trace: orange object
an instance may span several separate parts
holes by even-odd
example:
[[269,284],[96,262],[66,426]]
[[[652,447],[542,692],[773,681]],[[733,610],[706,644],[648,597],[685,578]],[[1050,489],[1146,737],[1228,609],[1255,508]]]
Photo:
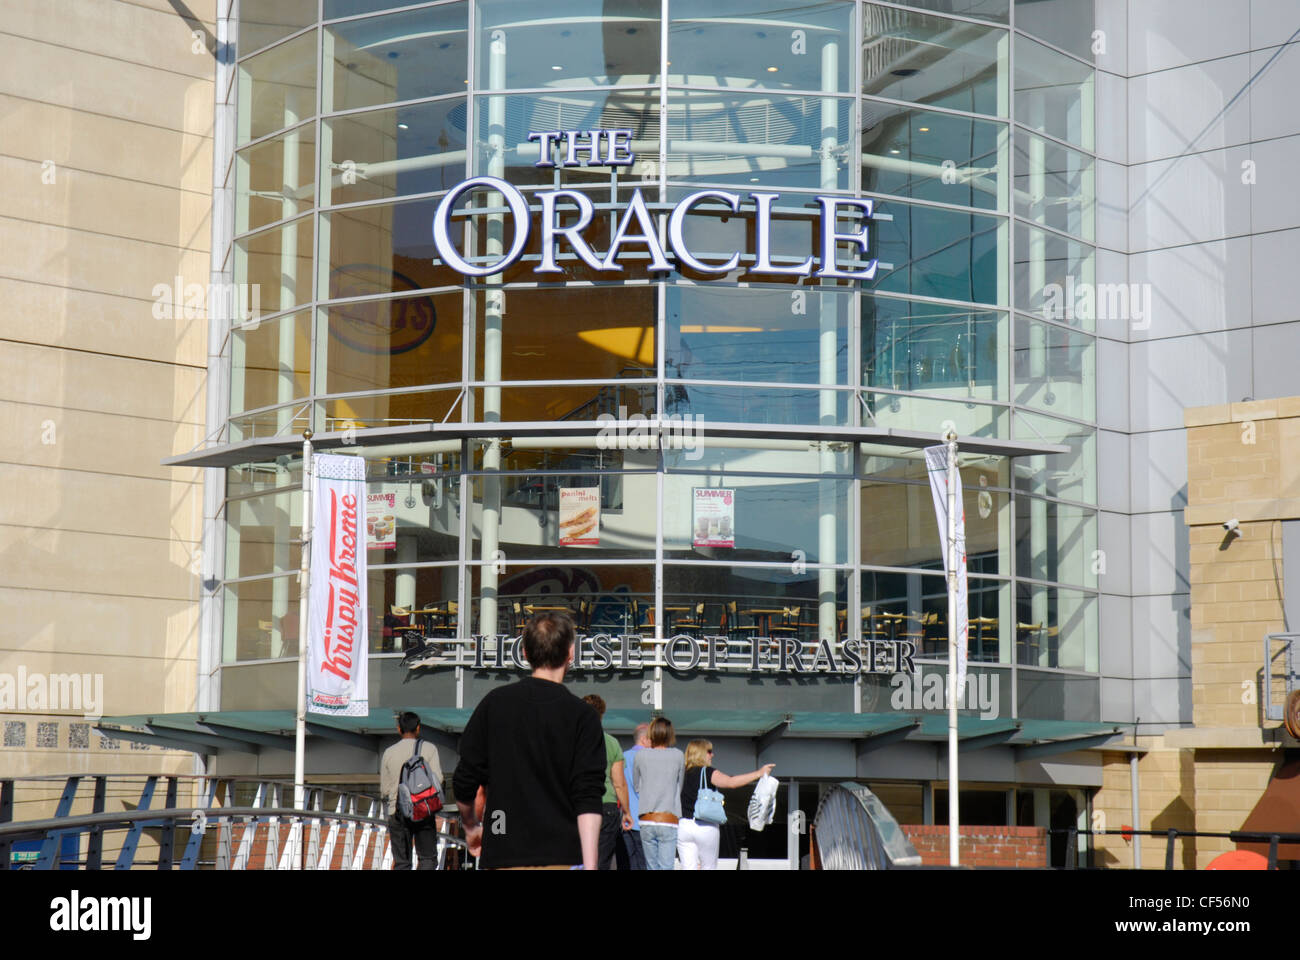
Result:
[[1265,857],[1252,851],[1244,850],[1234,850],[1220,855],[1210,862],[1206,869],[1211,870],[1267,870],[1268,861]]
[[1123,824],[1121,827],[1121,834],[1125,842],[1127,843],[1131,842],[1133,835],[1133,829],[1131,825]]

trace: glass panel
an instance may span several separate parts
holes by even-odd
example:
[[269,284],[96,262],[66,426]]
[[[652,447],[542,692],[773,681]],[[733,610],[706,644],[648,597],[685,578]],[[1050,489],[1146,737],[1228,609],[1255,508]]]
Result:
[[793,8],[761,0],[678,0],[670,5],[669,60],[672,65],[670,84],[733,87],[762,87],[847,93],[851,80],[853,3],[822,3]]
[[248,285],[264,313],[275,313],[312,300],[313,217],[306,216],[296,221],[240,239],[235,243],[235,283]]
[[822,480],[712,473],[705,475],[670,474],[664,480],[664,556],[676,559],[701,559],[740,562],[845,563],[848,559],[848,480]]
[[[477,339],[475,378],[495,380],[566,379],[612,379],[654,377],[656,370],[656,292],[654,287],[605,286],[516,289],[478,293],[475,298],[477,306],[476,324],[479,332],[496,325],[501,344],[490,370],[485,366],[487,335],[481,332]],[[596,419],[594,415],[575,419]]]
[[[230,579],[274,573],[287,573],[299,569],[301,557],[301,521],[302,513],[301,490],[287,489],[279,493],[227,502],[226,578]],[[288,470],[280,470],[278,479],[286,484],[289,479]]]
[[[1016,221],[1016,309],[1092,330],[1098,306],[1094,281],[1094,248],[1082,242],[1034,228]],[[1127,285],[1116,285],[1127,297]]]
[[325,49],[332,52],[324,83],[324,112],[329,112],[464,92],[467,63],[467,4],[450,4],[326,26]]
[[299,609],[296,575],[227,584],[224,591],[224,612],[223,663],[260,659],[297,657]]
[[239,6],[238,49],[241,56],[247,55],[277,40],[287,36],[314,23],[318,12],[316,0],[242,0]]
[[321,205],[340,204],[412,194],[437,192],[449,189],[465,177],[466,100],[457,98],[339,117],[326,121],[328,140],[332,145],[328,177],[322,177]]
[[[928,472],[921,451],[910,452],[880,444],[860,444],[863,456],[861,476],[896,482],[905,481],[928,485]],[[958,456],[959,470],[963,485],[1006,489],[1010,487],[1009,459],[993,458],[980,454],[963,453],[959,449]]]
[[1095,673],[1098,668],[1098,630],[1097,595],[1081,591],[1019,583],[1017,587],[1016,642],[1017,662],[1023,665],[1084,670]]
[[1091,241],[1094,237],[1095,188],[1093,158],[1087,155],[1017,129],[1015,138],[1016,214],[1052,228]]
[[1088,335],[1016,315],[1015,359],[1016,403],[1090,422],[1095,419],[1095,339]]
[[831,474],[850,475],[852,471],[851,453],[842,443],[774,438],[764,440],[745,438],[706,437],[695,457],[691,450],[667,445],[663,453],[665,469],[671,472],[689,472],[722,475],[728,473],[757,473],[826,475]]
[[315,193],[315,124],[307,123],[279,136],[236,153],[235,170],[236,215],[235,234],[241,234],[310,210],[313,206]]
[[1006,354],[1009,347],[1006,314],[999,311],[972,312],[936,304],[882,297],[863,296],[862,304],[863,383],[867,385],[906,391],[946,392],[987,400],[1007,400]]
[[1017,34],[1015,41],[1015,109],[1017,122],[1037,131],[1074,144],[1086,150],[1093,150],[1093,68]]
[[[459,620],[458,597],[458,568],[454,565],[449,566],[368,570],[367,587],[369,648],[371,652],[399,652],[419,644],[426,639],[446,639],[455,637]],[[427,541],[423,531],[413,530],[398,534],[396,551],[414,555],[417,547],[423,548]],[[373,550],[369,553],[370,563],[392,562],[393,550],[382,556]]]
[[665,388],[665,412],[674,415],[699,418],[709,422],[734,423],[813,424],[844,425],[848,423],[848,408],[853,396],[851,391],[796,389],[781,387],[752,388],[737,386],[703,386],[670,382]]
[[325,309],[325,393],[342,393],[414,386],[425,384],[460,382],[461,374],[463,294],[457,292],[345,304]]
[[[1017,679],[1018,716],[1026,718],[1062,720],[1081,722],[1097,722],[1103,719],[1100,714],[1100,686],[1098,677],[1055,672],[1021,669]],[[1053,865],[1064,865],[1064,847],[1059,848],[1053,839]],[[1019,792],[1022,803],[1031,799],[1028,791]],[[1070,824],[1076,822],[1073,814],[1068,814]],[[1052,790],[1053,799],[1062,794]],[[1031,818],[1025,820],[1026,825],[1032,823]]]
[[[929,485],[876,482],[864,480],[861,487],[860,537],[862,562],[870,565],[920,567],[942,570],[942,545],[934,513]],[[968,568],[971,574],[1010,576],[1010,495],[978,484],[973,486],[963,485],[963,505],[965,509]]]
[[846,383],[847,313],[852,299],[844,293],[738,288],[699,286],[667,287],[665,374],[671,378],[800,383]]
[[228,423],[229,442],[233,443],[243,440],[276,436],[300,436],[302,431],[313,427],[310,405],[302,402],[295,402],[284,407],[263,411],[259,413],[246,416],[232,416]]
[[[479,140],[473,159],[473,174],[498,176],[517,186],[591,183],[611,183],[611,170],[623,170],[622,179],[646,177],[657,184],[659,147],[658,90],[619,90],[592,93],[560,91],[545,94],[480,96],[477,101]],[[636,159],[632,167],[612,168],[601,166],[561,166],[568,152],[563,145],[552,150],[551,157],[556,167],[537,167],[540,144],[528,140],[529,133],[572,129],[631,129],[630,148]]]
[[[842,620],[847,598],[848,572],[810,569],[794,573],[790,564],[771,568],[735,568],[711,565],[666,563],[664,567],[664,595],[680,598],[688,597],[707,604],[706,617],[720,605],[735,604],[735,616],[728,619],[740,636],[781,634],[775,627],[819,622],[819,602],[834,602],[836,623]],[[785,607],[795,607],[795,614],[786,614]]]
[[789,187],[842,191],[852,189],[850,164],[853,121],[852,100],[786,96],[775,94],[746,97],[723,93],[691,92],[670,94],[668,105],[668,176],[672,179],[711,184],[734,184],[748,189],[753,183],[772,188]]
[[869,235],[871,256],[878,257],[879,265],[873,288],[884,291],[965,301],[1007,305],[1006,291],[998,268],[1009,260],[1007,220],[999,218],[890,201],[879,201]]
[[946,13],[1004,23],[1008,22],[1010,0],[908,0],[900,5],[922,9],[942,14]]
[[322,248],[328,248],[328,260],[322,264],[322,287],[330,299],[438,287],[460,286],[463,278],[449,267],[435,261],[431,226],[438,199],[427,199],[333,211],[322,217]]
[[628,415],[652,416],[656,408],[656,386],[641,377],[614,384],[579,384],[557,386],[496,388],[499,396],[491,407],[486,406],[491,387],[470,390],[474,420],[494,422],[559,421],[595,422],[604,414],[617,419],[620,412],[625,410]]
[[314,116],[316,107],[316,66],[317,36],[314,31],[252,57],[239,64],[238,142],[242,144]]
[[1060,582],[1096,588],[1097,583],[1097,515],[1093,510],[1021,495],[1016,498],[1016,541],[1017,575],[1026,578]]
[[863,93],[996,116],[1008,116],[1007,89],[1008,31],[868,3],[864,5]]
[[328,431],[425,423],[441,422],[449,416],[459,397],[459,389],[454,387],[449,389],[364,397],[331,398],[324,401],[324,429]]
[[1094,0],[1015,0],[1016,16],[1016,29],[1032,34],[1058,47],[1089,61],[1093,60],[1093,33],[1095,22]]
[[862,396],[865,403],[863,424],[869,426],[942,434],[950,423],[961,435],[1007,437],[1011,429],[1007,408],[979,403],[895,394],[872,393],[864,391]]
[[[505,558],[498,573],[492,565],[475,565],[468,570],[473,632],[510,636],[519,636],[528,617],[549,608],[565,611],[574,617],[580,633],[635,631],[637,623],[644,623],[654,605],[654,568],[652,564],[640,563],[576,566],[579,555],[570,549],[564,557],[550,563],[515,563]],[[484,620],[484,596],[494,600],[495,614]],[[491,663],[496,652],[490,647],[486,659]],[[503,653],[505,663],[510,664],[509,653]]]
[[[948,637],[948,607],[946,581],[941,573],[927,574],[863,570],[861,574],[861,627],[863,640],[904,641],[912,643],[918,658],[946,661]],[[1002,637],[1011,633],[1008,624],[1012,611],[1010,582],[973,577],[968,580],[968,657],[970,661],[1009,662],[1010,645]],[[900,703],[900,708],[911,710],[930,709],[923,703]]]
[[984,209],[1007,209],[1003,192],[1008,124],[921,110],[869,100],[862,101],[862,142],[863,190]]
[[[375,479],[373,473],[367,482],[367,555],[369,564],[400,564],[456,560],[459,554],[459,482],[457,477],[412,474]],[[414,602],[416,598],[407,596],[402,606]],[[431,467],[436,469],[438,455],[433,455]],[[405,467],[405,463],[397,462],[395,466]],[[453,575],[452,599],[455,594]]]
[[1016,489],[1035,494],[1092,503],[1096,503],[1096,431],[1093,427],[1053,419],[1018,410],[1015,416],[1015,435],[1017,439],[1066,445],[1071,448],[1069,453],[1017,458],[1014,463]]
[[[231,412],[235,413],[290,401],[310,394],[310,371],[311,343],[310,310],[232,330],[231,335]],[[294,412],[290,406],[281,410],[283,423],[287,423]]]
[[301,458],[295,459],[284,457],[279,460],[245,464],[226,469],[227,496],[232,498],[261,491],[267,491],[281,487],[301,487]]
[[[520,3],[516,0],[480,0],[476,60],[479,65],[479,88],[488,89],[655,84],[659,78],[661,0],[622,0],[614,4],[599,0],[552,0],[544,5]],[[562,127],[538,127],[534,129],[566,129]]]

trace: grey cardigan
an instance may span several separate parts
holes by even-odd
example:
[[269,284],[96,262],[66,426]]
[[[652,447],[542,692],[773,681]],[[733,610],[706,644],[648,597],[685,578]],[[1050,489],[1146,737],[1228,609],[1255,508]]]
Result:
[[640,815],[650,812],[666,812],[681,817],[681,792],[684,767],[684,753],[675,747],[660,748],[646,748],[636,752],[633,767],[633,783],[638,799],[638,807]]

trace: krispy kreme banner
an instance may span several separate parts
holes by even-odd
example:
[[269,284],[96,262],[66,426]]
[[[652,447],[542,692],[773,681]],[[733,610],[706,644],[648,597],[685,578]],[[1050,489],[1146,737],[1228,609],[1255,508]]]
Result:
[[313,460],[311,557],[308,632],[308,711],[345,716],[360,716],[369,714],[368,692],[366,539],[366,495],[363,457],[318,454]]

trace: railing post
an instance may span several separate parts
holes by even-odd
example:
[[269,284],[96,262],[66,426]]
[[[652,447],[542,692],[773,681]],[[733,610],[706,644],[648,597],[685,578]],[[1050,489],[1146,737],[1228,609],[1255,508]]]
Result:
[[[97,825],[89,829],[85,869],[89,871],[93,870],[97,871],[102,869],[103,827]],[[92,813],[103,813],[105,808],[107,776],[100,775],[95,777],[95,782],[92,806]]]
[[[12,821],[14,797],[14,782],[11,778],[0,781],[0,825]],[[0,871],[10,869],[10,859],[11,841],[6,838],[0,837]]]
[[1269,850],[1267,868],[1269,870],[1277,870],[1278,853],[1279,843],[1279,834],[1273,834],[1270,838]]
[[1065,869],[1069,870],[1073,870],[1077,868],[1077,853],[1078,831],[1077,827],[1072,825],[1067,829],[1067,842],[1065,854]]
[[[160,844],[158,870],[163,871],[170,871],[173,866],[176,822],[174,818],[168,818],[164,820],[160,838]],[[173,776],[168,778],[164,804],[165,809],[169,811],[175,811],[178,794],[177,778]]]
[[1165,869],[1171,872],[1174,868],[1174,847],[1178,830],[1171,828],[1167,832],[1167,839],[1166,862]]

